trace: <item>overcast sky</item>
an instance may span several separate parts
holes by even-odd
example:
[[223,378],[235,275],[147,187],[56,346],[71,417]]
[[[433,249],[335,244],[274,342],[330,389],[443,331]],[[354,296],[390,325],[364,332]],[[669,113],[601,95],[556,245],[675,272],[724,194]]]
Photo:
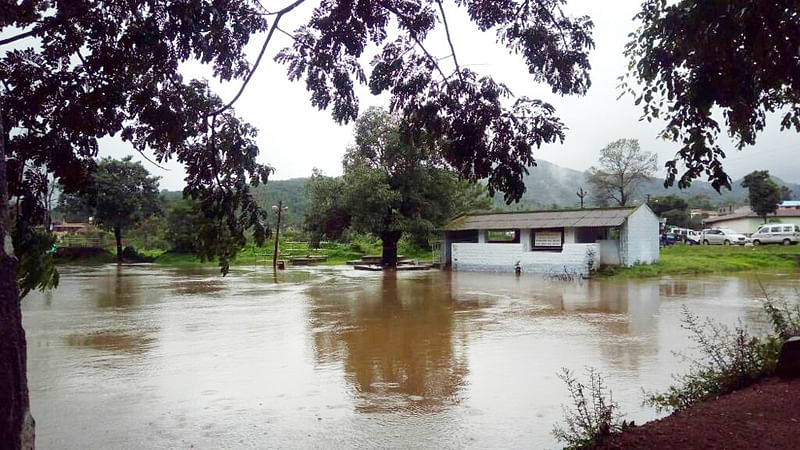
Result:
[[[618,77],[625,72],[626,64],[622,51],[628,35],[637,25],[632,21],[641,0],[619,0],[612,2],[589,0],[569,0],[568,9],[573,15],[588,14],[594,22],[595,50],[590,53],[592,86],[586,96],[559,97],[551,93],[549,87],[533,82],[518,56],[508,55],[504,48],[495,44],[494,33],[482,33],[468,21],[465,11],[450,2],[445,3],[459,62],[482,74],[491,74],[496,81],[505,82],[515,94],[544,99],[556,106],[556,113],[568,127],[565,143],[548,145],[534,152],[535,157],[574,169],[583,170],[596,163],[601,148],[611,141],[621,138],[637,138],[644,149],[658,153],[660,166],[675,154],[677,145],[655,139],[663,124],[638,121],[641,111],[628,95],[618,100]],[[236,106],[237,114],[259,129],[260,162],[270,163],[276,170],[273,179],[307,177],[315,166],[330,175],[341,175],[341,159],[346,147],[352,142],[352,125],[338,126],[327,111],[318,111],[312,107],[302,81],[293,83],[287,81],[284,67],[272,61],[272,57],[280,49],[291,44],[288,37],[276,34],[265,59]],[[794,132],[780,132],[777,117],[772,117],[767,130],[759,136],[757,145],[738,152],[729,141],[725,146],[729,151],[725,167],[734,180],[755,169],[769,169],[770,173],[789,181],[800,183],[800,135]],[[172,190],[182,189],[184,173],[180,165],[168,163],[166,171],[144,162],[152,173],[162,177],[161,187]],[[282,19],[282,28],[292,30],[307,18],[315,2],[305,4]],[[102,154],[120,157],[131,153],[131,148],[110,138],[102,147]],[[449,55],[440,34],[433,34],[426,43],[432,53],[440,57]],[[362,110],[371,105],[387,105],[387,97],[372,97],[364,87],[359,90]],[[236,83],[224,86],[212,84],[226,101],[231,98],[240,84]],[[186,65],[184,72],[187,78],[202,78],[205,72],[198,65]],[[264,37],[253,37],[248,54],[254,59]],[[288,0],[262,2],[276,10]]]

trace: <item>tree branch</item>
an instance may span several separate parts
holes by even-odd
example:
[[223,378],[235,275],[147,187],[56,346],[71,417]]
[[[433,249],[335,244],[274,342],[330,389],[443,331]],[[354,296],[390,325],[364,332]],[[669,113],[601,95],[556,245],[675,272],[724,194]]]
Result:
[[[424,53],[431,63],[432,63],[443,78],[443,81],[447,82],[448,78],[443,71],[438,63],[438,60],[432,56],[422,44],[420,40],[417,37],[415,33],[409,32],[409,34],[412,38],[416,44]],[[412,21],[399,11],[386,3],[381,1],[379,4],[381,6],[392,13],[400,19]]]
[[275,13],[275,18],[253,67],[248,74],[239,90],[232,100],[224,106],[210,114],[214,116],[218,115],[231,108],[236,101],[240,98],[259,65],[268,45],[278,26],[278,24],[283,15],[291,11],[306,0],[295,0],[293,3]]
[[42,26],[36,27],[26,32],[21,33],[12,37],[0,40],[0,46],[6,45],[14,42],[20,40],[30,37],[41,31],[42,31],[49,27]]
[[[565,37],[565,33],[561,25],[557,20],[551,11],[543,7],[543,10],[547,13],[551,20],[553,24],[558,29],[562,42],[564,46],[565,50],[569,48]],[[565,15],[559,6],[559,11],[562,18],[565,18]]]
[[161,169],[166,171],[170,171],[171,170],[165,167],[164,167],[153,161],[147,156],[145,154],[142,150],[139,149],[134,146],[134,147],[141,156],[147,161],[157,167]]
[[449,46],[451,50],[451,54],[454,62],[456,72],[460,80],[463,82],[463,78],[457,59],[456,53],[454,49],[448,24],[444,10],[442,0],[437,0],[438,5],[441,13],[447,39]]

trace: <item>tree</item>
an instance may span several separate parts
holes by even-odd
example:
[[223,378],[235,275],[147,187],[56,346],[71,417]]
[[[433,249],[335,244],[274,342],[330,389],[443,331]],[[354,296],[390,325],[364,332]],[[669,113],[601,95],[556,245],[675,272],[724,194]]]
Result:
[[311,177],[307,183],[306,189],[310,198],[310,205],[304,221],[304,228],[310,232],[310,245],[314,248],[318,247],[320,242],[323,238],[332,239],[338,238],[350,224],[350,214],[344,202],[344,182],[342,178],[326,177],[319,169],[314,169]]
[[681,164],[686,167],[678,182],[679,187],[688,187],[692,180],[705,174],[715,188],[730,187],[730,178],[723,169],[724,152],[717,141],[722,127],[713,116],[721,110],[728,134],[735,138],[738,150],[755,143],[757,134],[765,128],[768,113],[782,111],[781,128],[800,130],[800,62],[796,52],[800,44],[800,5],[794,0],[761,1],[739,0],[705,2],[693,0],[670,2],[663,0],[645,0],[636,18],[642,22],[625,48],[625,54],[629,59],[629,72],[621,87],[636,97],[636,105],[642,104],[644,119],[662,119],[667,123],[659,137],[681,144],[676,158],[666,163],[667,171],[666,185],[673,184]]
[[[0,81],[0,198],[34,195],[35,182],[18,168],[30,164],[54,177],[71,194],[85,183],[101,137],[119,136],[144,155],[148,151],[158,163],[173,158],[187,165],[185,197],[197,199],[209,226],[202,230],[201,256],[218,256],[223,273],[249,230],[260,245],[266,239],[265,214],[254,201],[250,187],[267,181],[272,168],[256,163],[255,129],[236,118],[232,108],[257,69],[282,19],[304,1],[290,0],[279,10],[266,10],[258,0],[147,0],[138,2],[77,0],[60,2],[2,2],[0,6]],[[490,191],[504,191],[508,202],[519,198],[525,189],[521,179],[533,161],[532,147],[564,139],[564,127],[548,103],[523,97],[507,101],[512,95],[504,85],[459,65],[442,2],[385,0],[374,2],[323,2],[313,9],[305,25],[291,33],[295,44],[278,54],[277,61],[287,65],[290,80],[304,78],[314,106],[331,109],[334,119],[343,123],[357,118],[359,105],[354,84],[367,83],[373,93],[390,93],[392,110],[401,114],[405,129],[416,139],[432,139],[440,144],[436,151],[466,179],[486,178]],[[481,30],[496,32],[500,43],[523,59],[535,81],[547,83],[556,94],[584,94],[590,85],[588,51],[593,47],[591,22],[587,17],[570,18],[561,10],[565,0],[519,1],[472,0],[458,3]],[[10,216],[6,202],[0,202],[0,240],[7,243],[0,257],[0,405],[0,440],[13,449],[33,444],[33,420],[28,409],[24,334],[15,277],[17,262],[11,252]],[[241,80],[239,92],[226,103],[211,93],[204,82],[184,80],[179,68],[190,59],[208,65],[220,81]],[[429,53],[425,40],[438,27],[452,52],[447,60]],[[242,50],[255,33],[266,33],[259,55],[251,65]],[[368,43],[380,46],[369,76],[360,63]],[[228,230],[224,240],[210,240],[221,224]]]
[[600,167],[591,167],[588,171],[588,179],[594,187],[595,197],[600,204],[607,204],[613,201],[620,206],[626,206],[635,192],[638,185],[642,182],[650,180],[657,167],[657,157],[654,153],[643,151],[640,147],[638,140],[632,139],[620,139],[609,144],[601,150],[599,162]]
[[786,186],[780,186],[781,192],[781,200],[786,201],[788,201],[793,200],[794,194],[793,190],[790,188]]
[[709,210],[714,208],[714,204],[709,196],[703,193],[698,194],[693,196],[688,199],[688,204],[690,208],[694,208],[703,209]]
[[[77,196],[90,208],[90,213],[97,225],[114,233],[116,244],[116,254],[118,263],[122,261],[122,239],[124,231],[138,225],[145,219],[155,214],[160,214],[158,186],[158,178],[149,176],[148,171],[138,162],[133,162],[129,156],[121,160],[104,158],[91,173],[87,189]],[[80,202],[64,201],[75,204]]]
[[486,208],[490,203],[484,189],[460,180],[457,174],[446,167],[430,146],[416,145],[408,140],[408,136],[403,134],[399,118],[384,110],[373,108],[364,112],[355,123],[355,145],[347,150],[343,161],[344,175],[339,179],[327,178],[316,171],[309,184],[312,200],[312,205],[306,222],[313,235],[334,238],[347,228],[360,232],[372,233],[382,240],[382,266],[395,267],[397,262],[397,243],[405,233],[415,236],[425,236],[455,214],[476,206]]
[[749,189],[749,199],[752,210],[758,214],[767,224],[767,215],[771,213],[775,213],[780,202],[782,193],[780,187],[773,181],[769,177],[768,171],[754,171],[745,176],[742,182],[742,186]]
[[687,227],[690,221],[689,206],[686,201],[673,195],[667,196],[651,197],[648,204],[651,210],[657,215],[667,219],[667,224],[682,227]]
[[174,203],[167,215],[167,226],[166,239],[171,245],[170,251],[181,253],[197,253],[199,246],[198,241],[199,241],[197,225],[202,218],[199,206],[196,202],[189,200],[182,200]]

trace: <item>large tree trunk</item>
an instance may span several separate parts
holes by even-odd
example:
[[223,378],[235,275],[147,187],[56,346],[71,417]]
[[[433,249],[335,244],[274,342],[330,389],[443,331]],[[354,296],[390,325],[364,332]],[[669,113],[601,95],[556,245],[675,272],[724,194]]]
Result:
[[397,244],[402,234],[401,232],[393,231],[385,232],[381,235],[382,243],[382,254],[381,265],[385,268],[396,268],[397,264]]
[[122,240],[121,242],[122,237],[121,228],[119,227],[114,227],[114,232],[116,243],[116,258],[118,263],[122,263]]
[[0,241],[2,245],[0,252],[0,449],[34,449],[34,422],[29,410],[29,398],[26,371],[26,341],[22,321],[21,308],[16,279],[17,260],[14,254],[11,234],[6,167],[5,135],[0,118]]

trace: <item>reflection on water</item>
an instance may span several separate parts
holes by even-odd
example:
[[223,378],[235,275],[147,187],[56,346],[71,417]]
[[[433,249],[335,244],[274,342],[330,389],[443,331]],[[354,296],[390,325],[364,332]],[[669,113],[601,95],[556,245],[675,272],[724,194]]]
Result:
[[467,369],[467,365],[463,354],[457,355],[454,347],[453,336],[455,304],[441,279],[435,280],[421,279],[399,280],[395,274],[388,274],[364,288],[338,293],[323,286],[315,286],[307,291],[311,299],[310,320],[314,342],[315,357],[322,363],[342,358],[348,381],[352,383],[358,396],[355,406],[361,412],[396,412],[404,410],[425,411],[439,410],[443,405],[457,403]]
[[109,330],[107,331],[97,331],[89,333],[78,334],[78,333],[67,336],[66,340],[69,345],[76,347],[83,347],[98,350],[127,353],[143,353],[156,339],[148,333],[142,333],[137,335],[124,333]]
[[[671,352],[687,349],[688,339],[680,324],[682,308],[732,324],[740,320],[757,329],[766,323],[760,312],[761,283],[749,276],[564,283],[506,274],[431,272],[381,274],[330,267],[294,269],[276,273],[260,268],[239,268],[223,279],[212,269],[166,269],[148,265],[65,269],[57,291],[31,294],[24,302],[24,321],[28,331],[30,384],[39,448],[305,448],[313,447],[422,448],[540,448],[555,445],[548,431],[560,418],[567,391],[555,375],[563,366],[580,372],[585,365],[600,368],[630,419],[640,422],[657,417],[654,411],[641,407],[641,389],[663,389],[683,364]],[[800,287],[796,274],[762,279],[763,284],[780,295]]]

